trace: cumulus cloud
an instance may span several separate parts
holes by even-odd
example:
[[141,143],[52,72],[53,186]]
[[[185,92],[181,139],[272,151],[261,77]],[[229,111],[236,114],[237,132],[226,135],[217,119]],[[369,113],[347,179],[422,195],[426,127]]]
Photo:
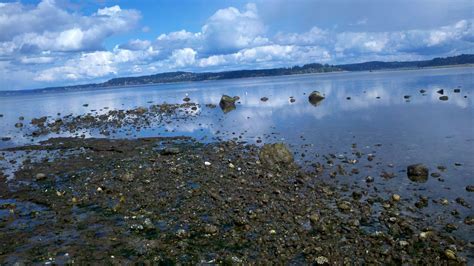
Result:
[[47,50],[64,52],[75,51],[94,50],[101,49],[105,39],[115,34],[130,30],[135,26],[140,18],[140,13],[135,10],[122,10],[119,6],[115,6],[99,9],[90,16],[86,16],[74,13],[70,13],[57,7],[54,0],[43,0],[38,5],[33,7],[19,3],[4,3],[0,9],[0,42],[2,42],[0,52],[2,56],[12,55],[15,53],[35,53]]

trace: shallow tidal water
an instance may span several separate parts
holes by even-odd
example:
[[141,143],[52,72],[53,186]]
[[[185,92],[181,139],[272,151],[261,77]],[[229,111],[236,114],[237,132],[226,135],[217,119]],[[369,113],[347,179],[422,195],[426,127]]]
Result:
[[[473,210],[458,205],[454,202],[457,197],[461,197],[474,206],[474,196],[465,187],[474,183],[474,107],[472,102],[474,89],[474,68],[459,68],[374,72],[319,74],[157,85],[76,91],[24,92],[13,94],[0,93],[0,137],[11,137],[9,141],[0,141],[0,148],[10,147],[33,143],[31,137],[25,136],[24,131],[14,127],[20,116],[25,117],[25,123],[42,116],[60,117],[68,114],[79,115],[95,110],[99,113],[105,113],[109,110],[126,109],[164,103],[182,103],[184,97],[188,96],[192,102],[200,104],[199,113],[192,119],[174,122],[158,127],[143,128],[137,131],[123,130],[111,135],[112,138],[129,138],[159,136],[190,136],[204,142],[233,139],[259,145],[266,143],[285,142],[295,154],[302,167],[309,167],[312,163],[323,160],[322,155],[331,154],[356,158],[352,153],[355,146],[361,153],[374,155],[374,167],[364,167],[367,157],[361,157],[360,174],[337,178],[336,184],[366,186],[366,176],[374,176],[374,182],[369,186],[388,193],[397,193],[406,198],[424,195],[435,201],[445,198],[452,202],[448,210],[456,209],[463,214],[472,214]],[[405,175],[406,166],[415,163],[423,163],[433,172],[440,172],[441,178],[430,177],[426,183],[413,183]],[[236,109],[226,114],[219,108],[206,108],[205,104],[218,104],[222,94],[241,97]],[[317,107],[308,103],[308,95],[315,89],[327,97]],[[456,233],[472,241],[474,234],[467,229]],[[382,171],[393,172],[396,176],[390,179],[379,177]],[[83,132],[86,137],[105,137],[92,130]],[[54,134],[34,139],[38,141],[57,136],[69,136],[65,133],[60,135]],[[437,205],[431,204],[424,210],[429,216]],[[441,88],[448,97],[447,101],[439,100]],[[441,172],[436,167],[441,165],[447,168]],[[268,97],[269,101],[261,102],[260,97]],[[290,97],[294,98],[296,102],[290,102]],[[453,89],[461,89],[456,94]]]

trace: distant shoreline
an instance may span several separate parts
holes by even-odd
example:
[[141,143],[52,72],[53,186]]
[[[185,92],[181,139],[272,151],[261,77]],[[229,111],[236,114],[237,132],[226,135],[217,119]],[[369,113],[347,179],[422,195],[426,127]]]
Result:
[[[0,91],[0,95],[11,95],[25,93],[66,92],[76,91],[91,89],[111,89],[129,87],[129,88],[150,86],[154,86],[160,84],[179,84],[193,82],[204,82],[209,81],[271,77],[308,75],[338,73],[359,72],[383,72],[415,70],[438,69],[468,67],[474,67],[474,55],[462,55],[454,57],[440,58],[425,61],[389,62],[381,62],[377,61],[361,63],[341,65],[335,65],[309,64],[301,67],[297,66],[290,68],[262,69],[256,70],[242,70],[219,72],[204,72],[200,73],[186,72],[170,72],[146,76],[115,78],[102,83],[53,87],[25,90],[14,90]],[[454,63],[459,61],[467,63]]]

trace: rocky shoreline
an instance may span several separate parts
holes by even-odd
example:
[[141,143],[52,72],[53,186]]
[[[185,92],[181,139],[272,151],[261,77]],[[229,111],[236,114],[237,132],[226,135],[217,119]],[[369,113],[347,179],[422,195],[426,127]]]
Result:
[[[444,183],[445,166],[439,165],[435,170],[416,162],[397,171],[391,163],[375,156],[376,151],[364,152],[353,143],[349,151],[317,155],[312,161],[304,157],[308,146],[302,146],[300,151],[292,150],[284,143],[258,139],[255,145],[239,141],[239,137],[204,143],[188,137],[133,138],[134,133],[144,128],[162,127],[172,122],[184,122],[201,114],[204,108],[215,109],[217,104],[202,105],[193,103],[187,96],[182,104],[163,104],[124,110],[92,110],[84,115],[33,118],[29,123],[21,116],[15,127],[36,144],[0,150],[0,199],[0,262],[5,264],[24,263],[128,263],[135,262],[177,264],[215,263],[236,264],[270,263],[281,264],[437,264],[466,265],[473,261],[474,247],[471,234],[464,235],[456,232],[470,232],[474,223],[470,198],[459,197],[435,199],[416,187],[403,195],[379,183],[396,178],[405,178],[413,184],[421,184],[432,178]],[[218,105],[225,113],[237,109],[239,97],[224,95]],[[308,102],[317,107],[326,97],[315,90],[308,95]],[[93,131],[106,138],[90,138],[85,135]],[[474,192],[474,186],[470,183],[464,190]],[[345,178],[352,178],[352,182],[338,182]],[[381,170],[380,176],[372,176],[376,170]],[[363,185],[354,181],[361,177]],[[263,96],[262,103],[270,100]]]
[[[138,261],[152,263],[220,263],[355,264],[443,264],[466,265],[473,250],[472,242],[467,242],[451,233],[457,225],[445,225],[450,230],[433,226],[429,219],[422,219],[411,201],[403,199],[400,195],[381,192],[373,194],[356,187],[346,188],[326,182],[323,176],[338,175],[338,166],[316,164],[309,171],[294,163],[292,152],[283,144],[267,144],[262,147],[229,141],[204,144],[189,138],[158,138],[126,139],[54,138],[39,144],[8,149],[8,152],[38,153],[38,159],[24,161],[23,166],[15,172],[15,178],[8,181],[1,175],[0,200],[0,261],[6,264],[21,263],[125,263]],[[418,167],[410,172],[425,177],[424,169]],[[464,226],[473,226],[473,216],[466,216]],[[427,203],[420,198],[420,206]]]

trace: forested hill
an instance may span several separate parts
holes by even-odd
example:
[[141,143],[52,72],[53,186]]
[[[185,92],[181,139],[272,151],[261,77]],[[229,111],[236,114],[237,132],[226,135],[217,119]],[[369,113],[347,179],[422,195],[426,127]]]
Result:
[[374,61],[370,62],[338,65],[326,65],[316,63],[286,68],[263,69],[257,70],[242,70],[219,72],[206,72],[202,73],[184,72],[171,72],[145,76],[115,78],[103,83],[58,87],[41,89],[37,91],[54,90],[70,90],[84,88],[96,88],[122,86],[141,85],[163,83],[194,81],[218,80],[257,77],[276,76],[287,75],[344,71],[366,71],[391,69],[437,67],[444,66],[470,64],[474,64],[474,54],[463,54],[456,56],[422,61],[388,62]]
[[349,71],[360,71],[379,70],[388,69],[411,68],[417,68],[434,67],[455,65],[472,64],[474,63],[474,54],[464,54],[457,56],[442,58],[435,58],[431,60],[417,61],[398,61],[390,62],[374,61],[362,63],[339,65],[337,67],[344,70]]

